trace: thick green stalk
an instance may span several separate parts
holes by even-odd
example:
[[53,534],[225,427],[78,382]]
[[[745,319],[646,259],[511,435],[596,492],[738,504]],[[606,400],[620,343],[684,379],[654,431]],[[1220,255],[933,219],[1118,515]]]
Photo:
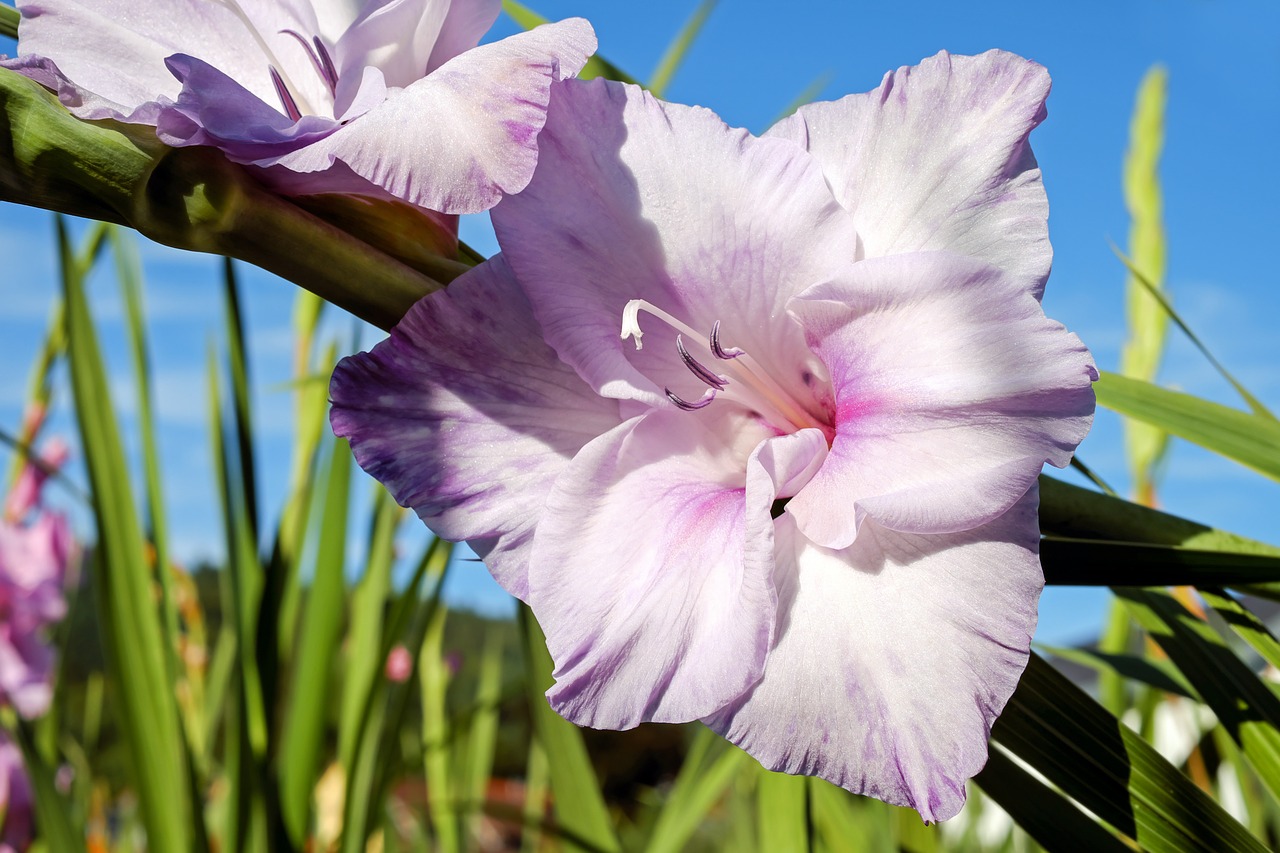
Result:
[[170,148],[156,139],[152,127],[81,121],[70,115],[50,92],[20,74],[0,69],[0,199],[130,226],[154,240],[178,248],[237,257],[275,273],[387,330],[397,322],[415,301],[465,271],[467,265],[438,256],[415,258],[416,269],[259,185],[247,171],[208,147]]

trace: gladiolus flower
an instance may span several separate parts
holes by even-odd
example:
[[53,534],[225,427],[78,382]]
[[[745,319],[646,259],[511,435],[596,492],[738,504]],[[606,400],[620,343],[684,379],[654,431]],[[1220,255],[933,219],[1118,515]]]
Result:
[[662,103],[633,86],[572,80],[554,87],[539,169],[529,187],[492,213],[503,253],[417,305],[383,344],[339,364],[331,384],[334,432],[350,439],[357,460],[443,537],[468,540],[506,589],[531,604],[555,663],[551,705],[575,723],[603,729],[700,719],[775,770],[819,776],[857,792],[913,807],[929,822],[954,816],[965,800],[965,781],[985,764],[989,731],[1026,666],[1041,587],[1036,479],[1044,463],[1064,466],[1092,423],[1096,370],[1082,342],[1045,316],[1039,301],[1050,267],[1046,197],[1026,137],[1043,117],[1049,79],[1041,67],[1008,53],[937,57],[888,75],[877,91],[805,108],[760,139],[727,127],[710,111]]
[[499,14],[500,0],[298,0],[160,0],[20,0],[19,58],[4,64],[51,88],[76,117],[156,125],[158,136],[171,146],[212,145],[233,161],[261,168],[265,181],[290,194],[340,193],[397,198],[437,213],[454,214],[481,211],[527,184],[537,159],[537,137],[544,123],[549,88],[559,77],[576,75],[595,48],[595,35],[586,20],[570,19],[479,47],[475,46]]
[[[47,627],[65,617],[66,605],[61,592],[73,545],[67,520],[62,515],[38,506],[38,488],[48,471],[66,459],[66,445],[55,440],[42,458],[43,470],[30,463],[20,475],[16,491],[21,499],[8,502],[10,512],[22,504],[19,517],[0,520],[0,704],[12,705],[24,718],[43,716],[52,698],[52,674],[56,656],[43,634]],[[35,515],[29,522],[22,519],[24,515]]]

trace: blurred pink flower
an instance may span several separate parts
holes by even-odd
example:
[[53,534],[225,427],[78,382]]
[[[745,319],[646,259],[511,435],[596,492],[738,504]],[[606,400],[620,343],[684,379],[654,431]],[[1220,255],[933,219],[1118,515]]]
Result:
[[34,837],[34,798],[20,749],[8,736],[0,731],[0,812],[3,816],[3,823],[0,827],[0,853],[20,853],[27,849]]
[[12,705],[23,717],[32,718],[45,714],[52,698],[52,674],[56,656],[44,635],[49,625],[62,619],[67,609],[62,590],[73,544],[69,526],[64,516],[39,505],[39,492],[48,471],[65,461],[67,453],[65,444],[55,440],[41,458],[44,468],[28,463],[6,503],[6,517],[0,521],[0,703]]
[[385,674],[387,679],[393,682],[402,683],[408,681],[412,674],[413,662],[411,654],[403,644],[397,644],[388,655],[385,666]]

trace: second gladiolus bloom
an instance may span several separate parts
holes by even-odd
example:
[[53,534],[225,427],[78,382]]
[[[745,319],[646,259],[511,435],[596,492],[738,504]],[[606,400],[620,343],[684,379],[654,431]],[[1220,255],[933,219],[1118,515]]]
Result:
[[502,585],[533,607],[556,665],[551,705],[576,724],[607,728],[701,719],[773,769],[813,775],[918,811],[927,821],[953,817],[965,800],[965,783],[986,761],[988,732],[1025,668],[1040,590],[1036,479],[1045,462],[1063,467],[1092,422],[1095,366],[1081,341],[1044,315],[1040,301],[1051,263],[1045,192],[1026,137],[1043,118],[1049,80],[1043,68],[1009,53],[937,57],[888,75],[877,91],[804,108],[760,138],[729,127],[707,110],[662,103],[634,86],[571,80],[554,85],[538,168],[527,190],[503,202],[492,214],[503,253],[418,304],[384,343],[339,365],[331,386],[334,431],[350,439],[358,461],[443,537],[470,542]]

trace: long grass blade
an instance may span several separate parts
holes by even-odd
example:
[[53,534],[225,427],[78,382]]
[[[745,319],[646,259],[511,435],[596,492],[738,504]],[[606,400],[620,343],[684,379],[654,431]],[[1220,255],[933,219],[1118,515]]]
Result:
[[1241,587],[1280,581],[1280,557],[1260,554],[1239,554],[1122,542],[1057,539],[1046,539],[1041,541],[1041,561],[1047,583],[1053,585],[1094,586],[1149,586],[1196,585]]
[[1271,478],[1280,480],[1280,423],[1269,418],[1231,408],[1187,394],[1164,389],[1152,384],[1104,372],[1095,386],[1098,403],[1117,412],[1143,421],[1215,452]]
[[328,707],[316,698],[331,695],[329,684],[343,620],[345,596],[344,564],[351,465],[351,450],[343,439],[334,441],[324,490],[324,508],[319,531],[314,576],[308,596],[290,683],[289,702],[284,721],[280,760],[281,810],[290,839],[301,848],[309,828],[312,793],[320,771],[324,724]]
[[[1140,86],[1130,126],[1130,140],[1124,166],[1124,197],[1131,220],[1129,244],[1135,267],[1156,292],[1162,288],[1166,262],[1166,246],[1162,215],[1162,196],[1158,168],[1164,141],[1164,116],[1167,87],[1167,72],[1159,65],[1148,70]],[[1126,308],[1130,336],[1121,349],[1120,372],[1127,377],[1148,382],[1155,382],[1164,349],[1168,316],[1149,292],[1131,275],[1126,285]],[[1167,449],[1168,435],[1158,427],[1144,422],[1125,419],[1124,439],[1136,499],[1151,506],[1155,500],[1154,483],[1157,469]]]
[[761,850],[781,853],[807,853],[812,847],[812,830],[809,818],[809,784],[806,778],[760,769],[758,773],[757,792],[757,813],[759,842]]
[[63,260],[63,284],[68,326],[68,352],[79,431],[89,477],[99,541],[91,562],[110,670],[117,686],[121,732],[130,755],[142,818],[152,850],[192,850],[201,834],[192,828],[201,817],[188,796],[186,743],[167,675],[163,650],[166,639],[155,606],[145,548],[95,328],[80,277],[70,267],[66,231],[59,220],[59,239]]
[[708,729],[699,728],[682,767],[665,799],[664,804],[647,842],[646,853],[676,853],[686,848],[687,843],[710,810],[723,795],[736,774],[751,761],[749,756]]
[[551,759],[550,773],[557,825],[565,831],[565,848],[604,851],[620,851],[621,847],[616,835],[597,779],[579,730],[552,710],[543,692],[552,684],[552,664],[542,632],[528,607],[522,604],[518,610],[525,647],[528,697],[536,735]]
[[648,87],[655,97],[663,98],[675,74],[683,63],[710,15],[714,10],[718,0],[703,0],[667,48],[649,80]]

